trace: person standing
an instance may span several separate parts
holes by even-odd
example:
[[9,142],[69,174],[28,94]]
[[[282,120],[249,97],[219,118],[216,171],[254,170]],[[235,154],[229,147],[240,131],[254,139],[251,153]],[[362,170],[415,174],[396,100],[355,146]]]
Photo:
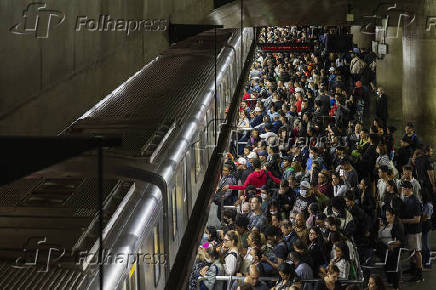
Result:
[[388,109],[387,111],[388,106],[387,101],[387,97],[383,89],[379,87],[377,90],[376,105],[376,117],[382,122],[383,128],[387,128],[386,127],[388,116]]
[[419,282],[423,281],[422,268],[422,257],[421,253],[422,249],[422,224],[421,217],[423,213],[421,203],[418,199],[413,193],[413,186],[410,181],[404,180],[401,185],[402,189],[402,196],[404,204],[402,213],[400,215],[400,222],[405,225],[405,230],[407,235],[408,249],[411,250],[415,250],[413,267],[410,271],[413,276],[410,281],[414,281]]

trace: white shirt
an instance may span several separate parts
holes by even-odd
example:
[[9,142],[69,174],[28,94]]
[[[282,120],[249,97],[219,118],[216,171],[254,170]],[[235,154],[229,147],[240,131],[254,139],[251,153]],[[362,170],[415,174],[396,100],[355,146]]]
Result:
[[386,192],[387,182],[383,179],[378,179],[377,184],[377,192],[380,200],[382,201]]
[[240,255],[235,250],[231,250],[226,256],[224,262],[225,260],[224,268],[225,274],[228,276],[233,276],[235,275],[237,270],[238,270],[238,264],[237,266],[238,259],[232,254],[229,253],[232,252],[236,253],[237,257],[238,256]]
[[348,186],[345,184],[339,184],[335,186],[333,186],[334,194],[335,198],[337,196],[345,196],[346,193],[348,189]]

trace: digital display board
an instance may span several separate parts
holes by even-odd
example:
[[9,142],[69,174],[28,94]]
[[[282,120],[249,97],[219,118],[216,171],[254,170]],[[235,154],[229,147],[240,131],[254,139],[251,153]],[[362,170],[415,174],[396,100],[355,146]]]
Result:
[[279,52],[310,52],[314,49],[312,43],[260,43],[258,45],[262,51]]

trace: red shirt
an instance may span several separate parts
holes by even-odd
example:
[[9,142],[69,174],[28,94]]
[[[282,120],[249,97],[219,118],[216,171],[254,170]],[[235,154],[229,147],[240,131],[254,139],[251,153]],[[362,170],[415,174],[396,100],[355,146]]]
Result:
[[296,108],[296,112],[299,113],[301,112],[301,109],[302,99],[299,99],[295,104]]
[[332,117],[334,116],[336,111],[338,107],[336,104],[331,108],[331,109],[329,113],[329,116]]
[[[236,190],[245,190],[248,185],[253,185],[257,188],[259,188],[267,184],[267,177],[264,169],[259,171],[255,171],[248,175],[248,176],[243,185],[231,185],[230,184],[229,189]],[[275,183],[280,184],[280,179],[277,178],[272,175],[270,171],[268,171],[268,173],[271,178]]]

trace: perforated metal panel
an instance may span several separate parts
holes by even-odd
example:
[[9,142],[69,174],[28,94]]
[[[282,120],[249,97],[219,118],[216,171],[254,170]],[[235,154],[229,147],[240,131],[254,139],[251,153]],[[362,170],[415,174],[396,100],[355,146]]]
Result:
[[75,289],[79,289],[87,283],[87,277],[86,273],[77,270],[56,268],[49,268],[47,272],[44,272],[45,269],[41,266],[24,268],[20,269],[14,268],[9,264],[5,263],[0,263],[0,272],[2,276],[0,280],[0,289]]
[[[169,128],[176,122],[176,128],[173,133],[177,134],[179,128],[189,116],[188,112],[194,103],[202,100],[210,88],[206,84],[212,84],[215,76],[215,53],[219,54],[224,47],[229,36],[236,31],[218,31],[216,39],[216,45],[217,51],[215,51],[215,34],[211,32],[206,33],[200,37],[196,37],[196,41],[183,41],[171,49],[171,54],[164,54],[148,65],[119,87],[96,106],[89,111],[71,127],[69,132],[77,131],[83,134],[113,134],[122,136],[123,142],[122,147],[113,149],[124,154],[137,156],[141,154],[141,149],[148,145],[152,136],[162,135],[166,132],[159,132],[161,124]],[[218,60],[217,67],[224,61],[221,56]]]
[[0,187],[0,207],[13,207],[17,205],[20,201],[24,199],[26,195],[30,193],[34,188],[43,181],[40,179],[22,179],[8,185]]

